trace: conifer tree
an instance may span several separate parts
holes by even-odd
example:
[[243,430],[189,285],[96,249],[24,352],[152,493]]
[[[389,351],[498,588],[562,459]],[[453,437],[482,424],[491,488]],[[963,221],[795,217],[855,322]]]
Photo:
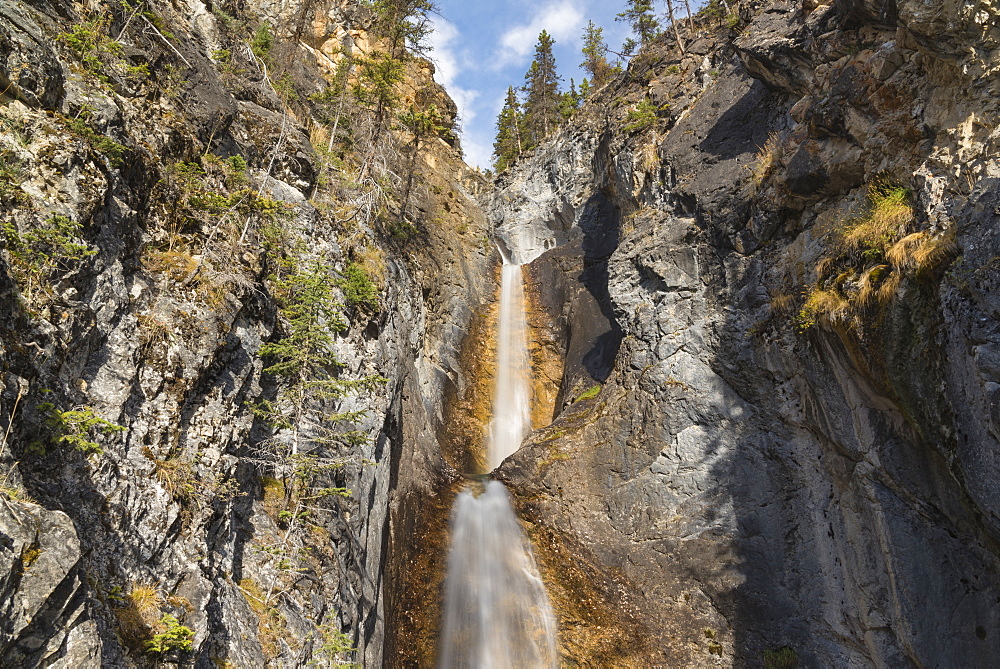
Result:
[[535,57],[525,77],[524,89],[526,96],[524,111],[524,121],[529,147],[537,145],[558,125],[561,119],[560,106],[561,98],[559,90],[560,79],[556,72],[556,66],[552,48],[554,41],[544,29],[540,34],[535,49]]
[[497,121],[497,135],[494,144],[495,169],[498,173],[506,170],[521,153],[523,149],[523,120],[517,96],[513,87],[509,87],[506,100]]
[[599,26],[595,25],[593,21],[589,21],[584,31],[582,52],[585,57],[584,62],[579,66],[592,75],[589,84],[595,87],[599,87],[610,77],[613,68],[607,61],[608,47],[603,38],[603,29]]
[[626,11],[618,14],[616,20],[627,22],[632,28],[633,32],[639,39],[640,45],[645,45],[656,36],[659,24],[653,13],[652,0],[628,0]]
[[560,112],[563,118],[568,118],[578,110],[582,101],[582,96],[577,90],[574,80],[570,79],[570,87],[568,91],[562,93],[560,103]]

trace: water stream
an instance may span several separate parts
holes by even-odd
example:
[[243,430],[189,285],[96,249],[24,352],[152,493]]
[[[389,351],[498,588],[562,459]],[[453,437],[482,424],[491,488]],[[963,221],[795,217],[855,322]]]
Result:
[[[444,623],[439,651],[439,668],[513,669],[552,668],[557,666],[555,617],[534,561],[529,541],[522,532],[505,487],[497,481],[488,481],[478,495],[469,487],[457,497],[452,514],[452,543],[449,551],[445,587]],[[489,469],[493,469],[517,449],[530,430],[530,374],[521,266],[505,262],[502,270],[497,351],[497,368],[493,413],[487,441]]]

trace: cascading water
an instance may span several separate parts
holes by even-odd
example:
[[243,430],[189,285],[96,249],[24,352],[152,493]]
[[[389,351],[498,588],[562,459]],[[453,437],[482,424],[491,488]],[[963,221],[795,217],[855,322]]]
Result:
[[[452,515],[452,542],[448,557],[443,629],[439,651],[440,669],[464,668],[491,669],[525,669],[557,666],[555,619],[528,542],[516,518],[506,488],[498,481],[488,481],[478,498],[468,489],[457,496]],[[529,368],[521,266],[505,262],[502,270],[494,412],[488,440],[488,462],[491,470],[517,449],[530,429]]]
[[529,392],[530,366],[527,345],[526,321],[524,307],[521,265],[505,263],[502,268],[497,349],[497,365],[493,404],[493,417],[490,427],[487,453],[488,469],[492,470],[499,466],[504,459],[516,451],[531,428]]

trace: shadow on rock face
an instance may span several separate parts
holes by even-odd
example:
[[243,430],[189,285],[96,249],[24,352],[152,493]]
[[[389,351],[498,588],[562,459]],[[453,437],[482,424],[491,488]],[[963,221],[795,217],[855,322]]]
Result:
[[564,371],[555,408],[556,414],[582,391],[606,380],[612,371],[622,336],[622,331],[614,317],[608,285],[608,260],[618,246],[620,235],[620,211],[603,193],[597,192],[584,205],[575,239],[542,255],[528,266],[528,294],[540,309],[547,312],[557,332],[555,338],[561,344],[559,354],[564,358]]

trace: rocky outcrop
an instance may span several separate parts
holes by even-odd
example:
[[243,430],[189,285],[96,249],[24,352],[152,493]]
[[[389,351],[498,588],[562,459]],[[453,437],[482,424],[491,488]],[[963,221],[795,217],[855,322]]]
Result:
[[0,502],[0,527],[4,528],[0,543],[0,571],[3,575],[0,585],[3,601],[0,617],[3,626],[4,656],[11,666],[53,666],[64,667],[97,666],[100,661],[100,646],[93,621],[88,620],[86,586],[79,568],[80,546],[72,521],[64,513],[46,510],[34,504],[5,499]]
[[[683,57],[667,42],[650,47],[556,136],[501,178],[493,210],[496,228],[523,259],[535,259],[531,273],[566,266],[565,280],[602,299],[622,337],[600,395],[573,403],[501,468],[527,515],[623,593],[648,629],[657,662],[670,666],[756,666],[795,659],[803,666],[979,666],[996,656],[998,543],[995,485],[999,445],[994,434],[992,340],[996,206],[996,54],[989,7],[926,9],[904,1],[890,8],[861,3],[744,5],[738,32],[704,27]],[[879,184],[893,184],[905,193],[909,216],[890,232],[892,245],[907,236],[923,256],[881,251],[874,241],[853,256],[843,241],[876,206]],[[647,96],[670,109],[657,124],[624,132],[629,107]],[[580,279],[587,264],[606,266],[601,286]],[[566,359],[567,371],[601,350],[596,343]],[[861,297],[865,281],[885,291],[878,301]],[[934,27],[956,37],[938,42],[926,32],[931,14]],[[824,308],[815,306],[823,291],[836,298]],[[568,329],[588,326],[569,315]]]
[[[393,191],[374,203],[386,209],[378,221],[349,208],[364,199],[344,177],[357,157],[331,140],[310,95],[324,93],[342,48],[362,50],[370,16],[352,3],[283,3],[255,16],[235,6],[193,4],[183,10],[149,2],[139,9],[80,7],[58,2],[0,6],[0,194],[3,252],[0,262],[0,483],[0,666],[298,666],[351,659],[380,667],[394,583],[384,579],[394,557],[409,550],[404,515],[444,467],[434,440],[448,389],[464,383],[457,361],[463,333],[486,292],[493,250],[483,244],[487,225],[472,196],[485,182],[462,163],[452,136],[425,138],[414,156],[410,137],[388,138],[380,159],[417,173],[404,205]],[[336,309],[324,303],[318,325],[332,337],[324,355],[330,383],[380,375],[386,382],[360,394],[335,392],[313,403],[319,425],[323,415],[346,417],[331,438],[342,451],[318,473],[297,468],[295,459],[275,460],[298,436],[268,410],[288,382],[261,352],[291,336],[288,275],[316,260]],[[401,94],[415,104],[455,110],[427,63],[411,59]],[[350,267],[362,267],[377,297],[350,297]],[[295,491],[301,476],[315,477],[314,498]]]

